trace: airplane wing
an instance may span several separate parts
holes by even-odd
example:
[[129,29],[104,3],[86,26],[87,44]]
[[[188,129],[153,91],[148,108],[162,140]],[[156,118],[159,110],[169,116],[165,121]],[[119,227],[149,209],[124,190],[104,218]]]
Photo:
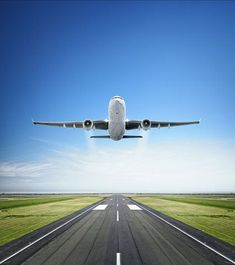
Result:
[[[68,128],[84,128],[84,122],[80,121],[76,121],[62,122],[56,122],[38,121],[33,121],[33,124],[36,125],[41,125],[54,126]],[[106,130],[108,129],[108,121],[100,120],[95,120],[97,121],[92,121],[94,130],[95,129]]]
[[[199,121],[194,121],[184,122],[180,122],[162,121],[152,121],[147,120],[145,121],[150,122],[149,124],[149,128],[156,128],[167,127],[178,126],[187,125],[198,124],[201,122]],[[128,120],[130,121],[126,121],[126,130],[129,130],[142,128],[142,125],[143,121],[139,120]]]

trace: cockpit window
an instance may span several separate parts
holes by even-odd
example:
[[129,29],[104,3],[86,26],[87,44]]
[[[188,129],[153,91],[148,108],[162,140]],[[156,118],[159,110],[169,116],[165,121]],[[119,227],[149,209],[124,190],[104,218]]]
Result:
[[122,99],[122,97],[118,96],[114,96],[113,99]]

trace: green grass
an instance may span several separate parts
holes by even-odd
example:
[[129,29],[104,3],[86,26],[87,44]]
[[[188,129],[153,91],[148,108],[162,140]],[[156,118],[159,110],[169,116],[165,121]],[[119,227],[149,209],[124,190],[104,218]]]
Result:
[[[0,196],[0,246],[5,244],[28,233],[48,224],[58,219],[68,215],[76,211],[100,200],[103,197],[95,196],[68,196],[64,195],[58,196],[42,196]],[[9,201],[12,204],[8,204]]]
[[188,196],[170,195],[160,196],[135,196],[131,198],[161,212],[196,228],[199,229],[208,234],[218,238],[235,246],[235,196],[194,196],[186,195]]
[[159,198],[172,201],[189,203],[194,204],[208,206],[224,208],[235,210],[235,196],[202,196],[204,197],[197,195],[199,196],[193,196],[189,195],[185,196],[179,195],[172,196],[166,195],[164,196],[159,196]]
[[5,209],[13,208],[18,207],[30,206],[35,205],[47,203],[56,202],[73,199],[75,197],[69,196],[45,196],[35,196],[31,197],[27,196],[7,196],[9,197],[4,196],[0,196],[0,210]]

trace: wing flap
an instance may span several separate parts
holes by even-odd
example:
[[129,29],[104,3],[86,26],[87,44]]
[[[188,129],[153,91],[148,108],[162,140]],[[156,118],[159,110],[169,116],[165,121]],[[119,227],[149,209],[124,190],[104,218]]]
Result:
[[107,130],[108,128],[108,121],[104,120],[106,121],[102,120],[95,120],[97,121],[93,121],[93,122],[95,129],[103,130]]
[[131,121],[126,121],[126,130],[139,129],[141,126],[141,122],[143,121],[135,120],[129,120]]

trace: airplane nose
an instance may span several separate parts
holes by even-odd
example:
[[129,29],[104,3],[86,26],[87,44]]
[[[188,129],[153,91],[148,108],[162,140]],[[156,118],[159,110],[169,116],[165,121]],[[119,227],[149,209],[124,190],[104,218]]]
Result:
[[122,106],[122,100],[120,99],[115,99],[115,103],[121,104]]

